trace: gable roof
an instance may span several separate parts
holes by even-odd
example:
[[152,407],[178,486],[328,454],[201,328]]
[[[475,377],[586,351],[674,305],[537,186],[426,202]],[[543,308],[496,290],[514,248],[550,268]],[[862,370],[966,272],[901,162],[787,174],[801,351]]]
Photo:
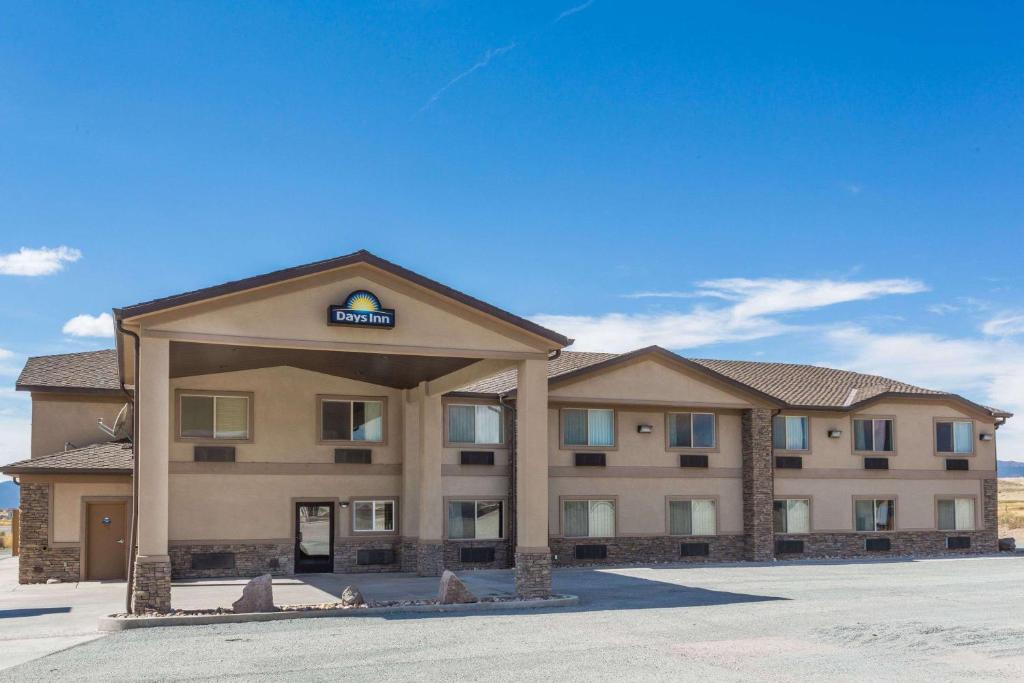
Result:
[[[548,363],[548,381],[584,375],[612,365],[648,354],[673,357],[687,366],[703,368],[717,378],[762,395],[787,408],[851,411],[870,401],[888,396],[897,397],[940,398],[955,400],[994,417],[1011,417],[1011,413],[972,402],[956,394],[928,389],[880,376],[818,366],[781,363],[684,358],[656,345],[623,354],[562,351],[559,357]],[[510,370],[479,381],[461,389],[456,393],[508,394],[516,390],[516,370]]]
[[119,382],[117,352],[113,348],[105,350],[32,357],[28,359],[16,382],[16,389],[22,391],[100,394],[114,396],[123,395]]
[[423,287],[429,290],[557,344],[562,347],[572,344],[573,340],[531,321],[487,303],[381,258],[364,249],[351,254],[284,269],[132,305],[114,310],[115,319],[122,320],[199,302],[219,297],[356,264],[364,264],[372,266]]
[[0,472],[7,475],[40,474],[131,474],[133,470],[133,457],[131,444],[127,442],[105,442],[68,450],[63,452],[38,457],[0,466]]

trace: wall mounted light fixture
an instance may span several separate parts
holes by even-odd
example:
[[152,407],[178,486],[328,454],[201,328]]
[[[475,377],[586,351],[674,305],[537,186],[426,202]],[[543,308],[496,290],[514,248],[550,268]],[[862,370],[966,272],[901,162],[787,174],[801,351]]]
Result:
[[981,433],[979,437],[981,441],[992,441],[994,437],[993,438],[993,434],[989,433]]
[[840,438],[842,434],[842,431],[838,429],[831,429],[827,431],[828,438]]
[[637,427],[637,432],[643,434],[648,434],[653,432],[653,425],[649,424],[639,424]]

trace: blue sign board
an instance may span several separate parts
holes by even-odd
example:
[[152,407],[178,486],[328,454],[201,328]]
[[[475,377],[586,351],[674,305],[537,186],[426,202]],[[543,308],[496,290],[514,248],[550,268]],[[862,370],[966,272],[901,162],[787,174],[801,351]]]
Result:
[[391,309],[384,309],[376,295],[366,290],[356,290],[347,297],[343,305],[333,305],[328,308],[328,324],[335,325],[392,329],[395,325],[395,311]]

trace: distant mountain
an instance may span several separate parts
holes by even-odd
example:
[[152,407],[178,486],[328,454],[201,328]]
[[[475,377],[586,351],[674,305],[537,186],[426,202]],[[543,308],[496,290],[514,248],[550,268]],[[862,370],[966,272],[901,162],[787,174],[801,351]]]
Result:
[[19,506],[19,487],[12,481],[4,481],[0,483],[0,508],[15,508]]
[[997,463],[997,476],[1002,478],[1013,477],[1024,477],[1024,462],[1010,461],[1005,461],[999,460]]

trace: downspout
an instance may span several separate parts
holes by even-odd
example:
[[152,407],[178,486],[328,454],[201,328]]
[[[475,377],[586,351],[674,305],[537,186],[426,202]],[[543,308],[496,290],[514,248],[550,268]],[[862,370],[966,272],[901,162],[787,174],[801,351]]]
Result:
[[120,386],[132,405],[132,414],[133,420],[131,441],[133,456],[132,491],[132,512],[127,561],[126,613],[132,614],[132,603],[135,557],[138,533],[139,487],[138,429],[139,423],[138,407],[136,399],[138,391],[140,362],[140,339],[137,334],[123,327],[122,321],[117,319],[117,328],[120,333],[131,336],[134,341],[134,392],[128,392],[122,375],[120,379]]

